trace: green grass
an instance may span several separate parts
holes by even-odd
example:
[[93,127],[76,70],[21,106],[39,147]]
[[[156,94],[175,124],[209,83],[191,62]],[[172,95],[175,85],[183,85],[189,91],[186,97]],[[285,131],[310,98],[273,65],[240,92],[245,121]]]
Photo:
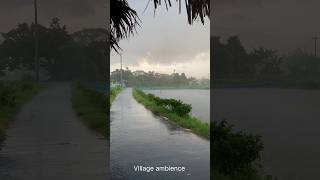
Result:
[[0,137],[0,144],[5,140],[6,136],[6,129],[9,127],[10,123],[14,118],[14,117],[19,110],[26,102],[32,98],[32,96],[36,94],[45,87],[43,84],[38,84],[34,82],[20,82],[16,81],[14,82],[0,82]]
[[171,121],[175,123],[184,128],[190,129],[193,132],[207,139],[210,139],[210,127],[208,123],[204,123],[199,120],[196,118],[189,115],[184,116],[180,116],[164,107],[157,105],[152,101],[144,97],[139,94],[137,89],[133,89],[133,97],[140,103],[144,105],[147,109],[151,110],[154,114],[168,118]]
[[115,99],[119,93],[122,93],[120,92],[124,89],[120,86],[119,86],[112,88],[110,91],[110,104],[112,104],[112,103]]
[[102,93],[89,89],[79,83],[74,83],[72,87],[72,96],[71,100],[73,105],[74,110],[84,123],[87,126],[91,129],[98,132],[106,138],[110,136],[109,135],[110,130],[109,125],[110,119],[107,111],[109,107],[108,100],[107,96]]
[[171,86],[136,86],[140,89],[154,89],[159,90],[157,89],[166,90],[175,90],[188,89],[203,90],[207,90],[211,88],[207,86],[175,86],[177,87]]

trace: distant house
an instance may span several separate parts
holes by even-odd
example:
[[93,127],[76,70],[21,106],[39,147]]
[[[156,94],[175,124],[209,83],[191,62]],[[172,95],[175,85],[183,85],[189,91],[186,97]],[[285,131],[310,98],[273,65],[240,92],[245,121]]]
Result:
[[[35,72],[31,70],[29,70],[21,66],[20,68],[10,71],[8,69],[3,71],[4,75],[2,76],[0,76],[0,80],[7,80],[11,81],[22,80],[34,80],[35,78]],[[40,80],[49,80],[50,78],[50,77],[46,71],[45,69],[41,68],[40,71]]]
[[86,29],[85,29],[75,32],[71,35],[75,42],[81,43],[87,45],[94,41],[99,42],[105,42],[108,38],[105,36],[108,34],[106,30],[102,28],[88,28]]
[[139,70],[140,71],[134,71],[133,74],[135,76],[139,76],[147,74],[143,71]]

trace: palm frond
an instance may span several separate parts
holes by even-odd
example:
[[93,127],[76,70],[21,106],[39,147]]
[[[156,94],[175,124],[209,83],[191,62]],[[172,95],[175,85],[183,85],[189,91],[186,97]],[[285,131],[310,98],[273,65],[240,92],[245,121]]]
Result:
[[[204,22],[205,17],[211,18],[210,17],[210,0],[185,0],[185,4],[188,17],[188,23],[191,24],[198,19],[200,19],[203,24]],[[175,0],[153,0],[154,2],[154,8],[157,9],[162,3],[162,1],[164,1],[166,5],[166,8],[169,4],[169,7],[173,6],[171,2]],[[182,0],[177,0],[175,1],[179,3],[179,12],[181,13]]]
[[139,26],[140,19],[139,18],[136,11],[129,7],[128,2],[125,0],[112,0],[111,3],[111,20],[110,24],[111,28],[110,34],[111,32],[110,38],[111,48],[118,52],[121,49],[118,43],[120,39],[127,38],[136,33],[136,26]]
[[[118,42],[122,39],[127,38],[136,33],[136,27],[140,25],[140,20],[138,16],[136,11],[129,6],[127,0],[111,0],[111,20],[110,24],[111,28],[110,33],[110,47],[118,53],[121,49]],[[203,25],[206,17],[210,18],[210,0],[184,0],[186,8],[187,14],[188,23],[192,25],[194,21],[200,19]],[[164,2],[167,9],[172,6],[172,0],[153,0],[154,8],[155,10]],[[181,13],[182,0],[174,0],[179,3],[179,12]],[[148,2],[149,5],[150,0]]]

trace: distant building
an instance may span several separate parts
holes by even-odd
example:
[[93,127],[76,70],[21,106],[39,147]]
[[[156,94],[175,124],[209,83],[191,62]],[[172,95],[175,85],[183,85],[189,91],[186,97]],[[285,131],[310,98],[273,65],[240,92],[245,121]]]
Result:
[[[29,70],[21,66],[20,68],[10,71],[9,70],[5,70],[3,71],[4,75],[2,76],[0,76],[0,80],[7,80],[11,81],[22,80],[34,80],[35,78],[35,73],[33,70]],[[46,69],[41,68],[40,71],[40,80],[49,80],[50,78],[51,77],[47,74],[49,73],[44,70]]]
[[147,74],[145,72],[140,70],[141,71],[134,71],[132,74],[135,76],[139,76]]

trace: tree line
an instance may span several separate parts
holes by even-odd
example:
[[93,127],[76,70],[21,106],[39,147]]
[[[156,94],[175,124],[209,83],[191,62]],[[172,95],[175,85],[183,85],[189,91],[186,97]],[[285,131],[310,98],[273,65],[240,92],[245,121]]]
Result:
[[125,85],[131,87],[135,86],[154,87],[196,87],[209,88],[210,84],[209,79],[202,79],[200,80],[193,77],[187,77],[185,73],[181,73],[163,74],[152,71],[144,72],[146,71],[136,71],[132,72],[130,69],[126,68],[125,70],[122,70],[122,75],[121,74],[121,70],[117,69],[111,73],[110,77],[111,83],[121,83],[121,76],[122,76],[122,80]]
[[[40,64],[42,74],[45,74],[52,80],[92,79],[97,80],[102,79],[106,79],[107,59],[107,51],[106,44],[108,34],[105,29],[101,28],[91,29],[86,29],[72,33],[68,31],[65,25],[61,25],[59,18],[53,18],[48,27],[42,25],[38,25],[40,49],[39,48]],[[24,69],[34,71],[35,69],[35,44],[35,24],[22,23],[15,28],[6,33],[1,33],[4,39],[0,46],[0,73],[1,71],[3,76],[5,71],[10,71]]]
[[251,51],[246,50],[237,36],[230,36],[224,44],[221,40],[221,37],[211,37],[211,51],[213,59],[213,67],[214,77],[217,79],[245,79],[268,80],[309,80],[320,79],[320,58],[313,55],[300,49],[295,50],[287,55],[280,55],[276,50],[264,48],[262,47],[254,49]]

